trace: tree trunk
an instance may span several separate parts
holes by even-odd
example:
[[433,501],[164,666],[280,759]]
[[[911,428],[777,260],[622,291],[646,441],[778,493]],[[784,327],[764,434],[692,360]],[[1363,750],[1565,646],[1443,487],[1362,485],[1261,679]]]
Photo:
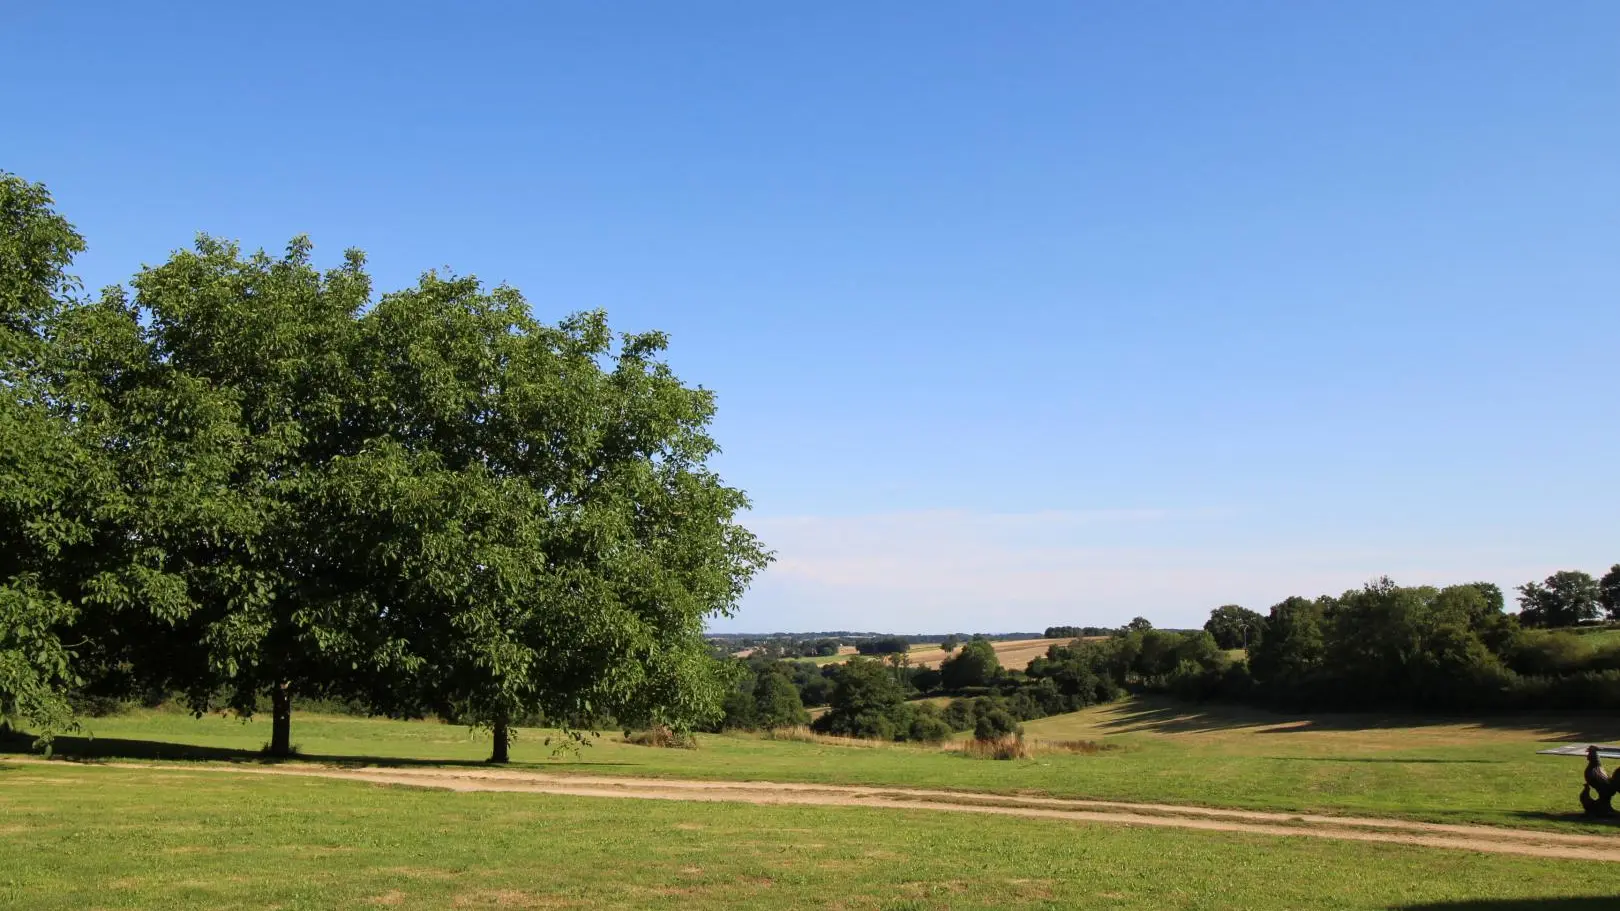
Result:
[[495,764],[504,764],[509,763],[509,755],[510,731],[508,718],[502,716],[495,721],[493,727],[493,744],[492,753],[489,762]]
[[272,736],[268,752],[271,757],[287,758],[292,755],[290,736],[290,687],[288,683],[283,682],[272,686]]

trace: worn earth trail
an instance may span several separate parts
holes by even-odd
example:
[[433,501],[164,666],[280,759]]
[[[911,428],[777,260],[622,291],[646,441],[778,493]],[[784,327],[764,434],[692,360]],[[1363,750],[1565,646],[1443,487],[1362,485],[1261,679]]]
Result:
[[596,797],[785,805],[839,806],[989,814],[1065,820],[1085,823],[1167,827],[1278,836],[1312,837],[1542,857],[1620,862],[1620,837],[1486,826],[1427,823],[1383,818],[1298,814],[1189,806],[919,789],[770,782],[732,782],[595,776],[498,769],[343,767],[303,764],[260,765],[206,764],[96,763],[116,768],[234,774],[303,776],[464,791],[496,791]]

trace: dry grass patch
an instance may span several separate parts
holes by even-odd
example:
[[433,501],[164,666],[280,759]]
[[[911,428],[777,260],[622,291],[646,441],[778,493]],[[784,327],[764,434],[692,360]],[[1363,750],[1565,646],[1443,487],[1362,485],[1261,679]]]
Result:
[[1019,900],[1026,901],[1032,900],[1051,901],[1054,897],[1052,880],[1038,879],[1008,879],[1007,884]]
[[986,741],[974,739],[954,741],[944,744],[944,751],[963,755],[969,758],[1001,760],[1030,759],[1043,755],[1066,754],[1089,755],[1118,749],[1117,745],[1087,740],[1042,740],[1016,735],[1011,735],[999,739]]
[[[1024,670],[1035,659],[1044,655],[1052,645],[1066,645],[1074,640],[1065,638],[1040,638],[1027,640],[996,641],[991,643],[1002,666],[1011,669]],[[938,667],[949,654],[936,647],[915,649],[907,654],[913,666]]]
[[380,871],[387,873],[416,880],[443,881],[458,878],[461,874],[446,870],[429,868],[407,867],[391,867]]
[[906,748],[910,745],[890,741],[819,734],[804,726],[798,726],[767,731],[761,735],[762,739],[777,741],[802,742],[830,746],[850,747],[866,749],[883,748]]
[[951,743],[946,746],[946,750],[958,752],[969,758],[1002,760],[1023,759],[1032,758],[1033,754],[1029,746],[1021,736],[1013,735],[992,740],[981,740],[975,739]]
[[501,889],[497,890],[480,890],[459,895],[452,900],[452,907],[461,908],[519,908],[523,909],[576,907],[582,905],[578,901],[512,889]]
[[623,741],[629,744],[659,748],[697,749],[697,740],[689,733],[676,731],[666,726],[658,725],[646,731],[627,734]]
[[796,728],[777,728],[772,731],[761,731],[760,738],[766,741],[779,741],[800,742],[800,744],[817,744],[828,747],[855,747],[855,749],[893,749],[893,751],[921,751],[929,747],[915,742],[885,741],[869,738],[840,738],[831,734],[819,734],[801,725]]

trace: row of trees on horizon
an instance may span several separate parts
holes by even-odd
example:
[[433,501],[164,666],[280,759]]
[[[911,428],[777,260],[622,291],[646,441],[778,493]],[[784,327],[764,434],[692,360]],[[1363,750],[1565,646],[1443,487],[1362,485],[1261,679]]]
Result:
[[[1337,596],[1289,597],[1262,614],[1230,604],[1214,609],[1203,630],[1160,630],[1140,616],[1122,628],[1050,627],[1047,638],[1069,638],[1023,669],[1001,667],[993,643],[984,637],[947,637],[938,645],[950,654],[938,669],[913,665],[904,648],[832,665],[790,660],[761,651],[736,661],[742,672],[715,730],[791,727],[808,722],[806,707],[827,707],[811,726],[822,733],[869,738],[934,742],[966,729],[985,739],[1017,732],[1021,722],[1117,699],[1129,692],[1161,693],[1192,701],[1238,701],[1284,709],[1389,710],[1480,712],[1559,709],[1612,711],[1620,707],[1620,636],[1589,635],[1604,630],[1572,625],[1610,608],[1620,574],[1620,565],[1599,581],[1568,571],[1519,588],[1521,611],[1509,614],[1500,588],[1492,583],[1408,587],[1383,579]],[[942,709],[928,699],[953,696]]]
[[[1616,563],[1601,579],[1579,570],[1558,571],[1541,581],[1529,581],[1516,589],[1520,609],[1516,616],[1517,624],[1527,628],[1551,628],[1574,627],[1603,618],[1620,622],[1620,563]],[[1225,605],[1214,610],[1203,628],[1225,649],[1247,648],[1251,638],[1258,639],[1267,624],[1265,616],[1237,605]],[[1504,605],[1503,593],[1494,583],[1473,583],[1493,604]]]

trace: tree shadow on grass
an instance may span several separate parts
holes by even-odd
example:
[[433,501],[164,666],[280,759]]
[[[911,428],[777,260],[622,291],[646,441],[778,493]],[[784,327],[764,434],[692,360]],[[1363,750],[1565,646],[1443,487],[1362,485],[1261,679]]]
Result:
[[1393,764],[1401,765],[1414,764],[1501,764],[1501,760],[1460,758],[1454,759],[1383,757],[1308,757],[1286,756],[1269,756],[1264,758],[1277,761],[1303,762],[1340,763]]
[[[270,757],[257,750],[119,738],[64,736],[55,738],[51,748],[52,758],[85,762],[125,760],[204,761],[274,765],[286,762],[306,762],[345,767],[439,767],[539,769],[633,766],[637,763],[618,761],[550,761],[541,759],[515,762],[505,766],[492,765],[482,760],[405,758],[401,757],[310,754],[300,753],[285,759]],[[35,748],[33,735],[14,732],[0,735],[0,755],[43,755],[42,751]],[[8,768],[0,761],[0,769]]]
[[1569,714],[1447,716],[1395,713],[1288,713],[1247,706],[1227,704],[1213,705],[1180,702],[1163,697],[1137,697],[1116,710],[1111,716],[1097,722],[1097,727],[1116,733],[1200,733],[1242,730],[1260,735],[1332,731],[1382,730],[1461,725],[1493,730],[1524,733],[1527,739],[1600,743],[1620,740],[1620,721],[1608,716]]
[[1423,901],[1414,905],[1390,905],[1390,911],[1613,911],[1620,906],[1620,899],[1615,896],[1568,896],[1568,898],[1464,898],[1454,901]]
[[[1576,824],[1613,830],[1620,830],[1620,818],[1604,818],[1587,816],[1583,811],[1578,810],[1563,812],[1523,810],[1505,811],[1507,815],[1520,820],[1539,822],[1549,822],[1563,824]],[[1620,900],[1616,900],[1616,907],[1620,909]]]

